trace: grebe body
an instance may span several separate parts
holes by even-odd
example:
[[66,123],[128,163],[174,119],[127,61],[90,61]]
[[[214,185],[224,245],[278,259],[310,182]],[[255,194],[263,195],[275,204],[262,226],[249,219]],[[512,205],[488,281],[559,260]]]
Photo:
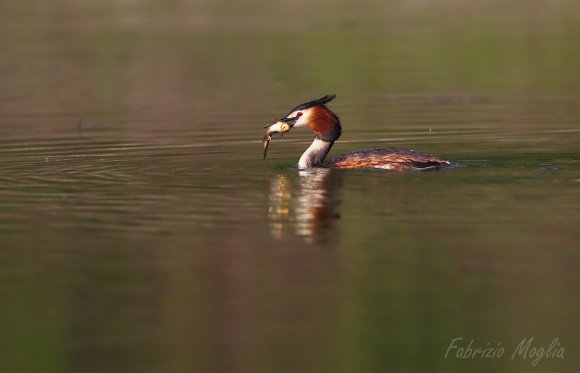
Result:
[[400,171],[405,170],[417,170],[436,169],[452,165],[452,163],[434,156],[420,153],[414,151],[394,148],[379,148],[356,151],[343,154],[328,160],[324,160],[336,140],[340,137],[342,130],[339,118],[325,104],[334,99],[336,95],[326,95],[328,96],[299,105],[293,109],[285,116],[266,126],[267,130],[264,139],[264,159],[266,156],[267,148],[272,135],[276,133],[284,134],[293,128],[310,127],[316,137],[313,142],[299,159],[298,166],[301,170],[315,167],[330,168],[376,168]]
[[451,165],[451,163],[434,156],[420,153],[410,150],[390,148],[378,148],[349,152],[333,158],[323,163],[323,166],[329,168],[376,168],[400,171],[405,170],[418,170],[435,169]]

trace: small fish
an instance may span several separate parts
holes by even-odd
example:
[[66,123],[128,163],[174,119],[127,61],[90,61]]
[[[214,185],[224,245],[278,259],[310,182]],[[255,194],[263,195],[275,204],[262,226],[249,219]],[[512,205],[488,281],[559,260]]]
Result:
[[269,145],[269,143],[272,139],[272,135],[276,133],[280,133],[282,137],[283,134],[290,131],[291,127],[289,124],[281,121],[277,121],[270,125],[266,126],[267,130],[264,136],[263,141],[264,155],[264,159],[266,159],[267,150]]
[[263,158],[266,159],[267,149],[268,151],[269,142],[271,139],[271,135],[267,134],[266,134],[263,139],[263,147],[264,149]]

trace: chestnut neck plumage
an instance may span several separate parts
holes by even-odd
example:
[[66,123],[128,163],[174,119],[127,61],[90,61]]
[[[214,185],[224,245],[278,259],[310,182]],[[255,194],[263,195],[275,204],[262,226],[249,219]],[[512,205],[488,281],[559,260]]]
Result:
[[305,169],[320,166],[336,140],[341,136],[341,127],[339,118],[323,104],[312,108],[310,110],[308,123],[316,137],[312,143],[300,158],[298,165],[300,169]]

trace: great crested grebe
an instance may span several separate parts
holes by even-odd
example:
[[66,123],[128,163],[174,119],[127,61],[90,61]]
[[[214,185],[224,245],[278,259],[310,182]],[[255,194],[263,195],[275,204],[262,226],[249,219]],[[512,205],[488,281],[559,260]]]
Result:
[[302,155],[299,160],[298,166],[301,170],[315,167],[330,168],[376,168],[392,170],[416,170],[437,169],[452,165],[452,163],[434,156],[420,153],[410,150],[391,148],[378,148],[349,152],[325,161],[326,156],[335,142],[341,136],[341,127],[339,118],[325,104],[334,99],[337,95],[328,95],[319,99],[304,103],[295,107],[285,116],[266,126],[267,130],[264,139],[264,158],[265,158],[271,136],[276,133],[284,134],[294,128],[309,126],[315,135],[314,141]]

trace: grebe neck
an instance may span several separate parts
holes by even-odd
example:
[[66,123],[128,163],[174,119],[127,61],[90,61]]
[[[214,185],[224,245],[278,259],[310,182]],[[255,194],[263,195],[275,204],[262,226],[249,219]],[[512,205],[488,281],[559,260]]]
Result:
[[298,165],[300,169],[305,169],[315,167],[320,165],[324,160],[334,143],[334,141],[325,141],[318,138],[315,138],[313,142],[303,154],[300,159]]

